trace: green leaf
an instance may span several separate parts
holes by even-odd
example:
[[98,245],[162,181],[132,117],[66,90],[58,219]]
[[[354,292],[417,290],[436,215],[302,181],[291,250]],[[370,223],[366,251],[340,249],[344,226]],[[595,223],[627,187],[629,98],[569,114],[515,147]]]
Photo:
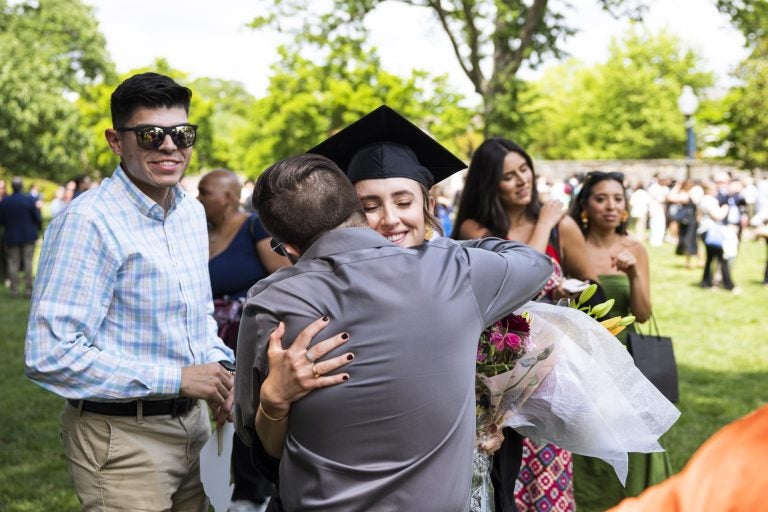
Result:
[[580,295],[578,299],[578,304],[580,305],[585,303],[592,298],[592,296],[596,293],[597,289],[597,285],[593,283],[583,290]]
[[629,315],[622,318],[619,324],[619,325],[623,326],[627,326],[630,325],[635,322],[636,318],[635,316]]
[[610,299],[605,302],[597,305],[592,308],[590,315],[596,318],[600,318],[604,316],[609,313],[615,303],[615,299]]

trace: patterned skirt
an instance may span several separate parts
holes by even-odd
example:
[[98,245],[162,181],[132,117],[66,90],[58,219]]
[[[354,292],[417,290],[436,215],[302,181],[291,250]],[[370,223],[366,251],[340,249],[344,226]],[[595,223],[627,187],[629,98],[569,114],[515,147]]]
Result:
[[518,512],[574,512],[575,506],[573,483],[572,457],[570,452],[559,448],[551,444],[539,445],[526,438],[523,441],[523,451],[521,468],[515,486],[515,499]]

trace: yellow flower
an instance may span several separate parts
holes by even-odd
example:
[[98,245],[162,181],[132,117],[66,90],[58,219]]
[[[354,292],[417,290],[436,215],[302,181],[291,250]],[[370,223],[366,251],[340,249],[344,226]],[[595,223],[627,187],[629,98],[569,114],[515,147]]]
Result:
[[619,326],[621,322],[622,318],[621,316],[616,316],[611,318],[604,320],[600,322],[604,327],[610,331]]
[[621,332],[626,328],[624,325],[619,325],[609,330],[610,333],[615,336]]

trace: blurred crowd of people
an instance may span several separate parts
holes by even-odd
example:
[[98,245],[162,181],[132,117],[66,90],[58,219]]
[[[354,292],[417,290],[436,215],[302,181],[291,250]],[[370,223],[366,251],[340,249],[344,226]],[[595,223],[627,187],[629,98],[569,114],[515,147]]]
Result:
[[59,214],[76,197],[96,185],[88,175],[82,175],[68,181],[57,189],[48,202],[38,184],[33,181],[25,191],[24,180],[20,177],[13,177],[11,181],[11,190],[9,191],[5,180],[0,180],[0,280],[9,290],[12,298],[24,297],[30,299],[33,285],[33,262],[35,246],[43,227],[43,208],[46,207],[51,219]]
[[[637,240],[655,247],[668,243],[675,246],[675,254],[685,257],[685,267],[703,269],[700,285],[706,288],[719,286],[736,294],[742,290],[733,280],[733,267],[737,259],[739,244],[742,240],[763,239],[768,244],[768,174],[762,174],[732,176],[725,172],[719,172],[707,179],[687,179],[677,180],[658,174],[648,181],[636,180],[628,175],[624,184],[628,193],[629,232]],[[45,197],[36,183],[32,181],[25,195],[33,199],[38,212],[46,206],[51,219],[62,212],[73,199],[100,183],[86,175],[80,175],[69,180],[57,188],[50,199]],[[537,177],[537,187],[542,201],[557,200],[567,210],[581,188],[585,175],[575,174],[562,180],[541,176]],[[451,193],[444,184],[437,184],[429,191],[435,202],[435,214],[446,235],[451,235],[461,190]],[[244,211],[253,212],[251,201],[254,179],[244,179],[240,195],[240,206]],[[7,287],[11,288],[7,246],[9,242],[5,241],[0,252],[0,274]],[[189,192],[196,196],[196,179],[184,178],[181,183]],[[4,180],[0,180],[0,201],[11,194]],[[768,286],[768,255],[762,281]],[[22,274],[24,257],[20,257],[20,271]]]
[[[648,181],[636,180],[627,175],[624,185],[628,193],[629,232],[638,241],[657,248],[666,243],[675,245],[675,254],[685,257],[685,266],[690,269],[703,268],[700,286],[707,288],[718,286],[737,294],[741,291],[733,280],[732,271],[738,255],[739,243],[744,240],[761,239],[768,241],[768,175],[761,174],[732,176],[725,172],[719,172],[706,179],[687,179],[677,180],[658,174]],[[563,180],[555,180],[542,176],[537,177],[537,188],[542,201],[556,200],[568,209],[582,186],[585,175],[575,174]],[[436,213],[443,223],[446,234],[451,232],[460,193],[452,195],[438,185],[431,190],[436,200]],[[768,260],[762,281],[768,286]]]

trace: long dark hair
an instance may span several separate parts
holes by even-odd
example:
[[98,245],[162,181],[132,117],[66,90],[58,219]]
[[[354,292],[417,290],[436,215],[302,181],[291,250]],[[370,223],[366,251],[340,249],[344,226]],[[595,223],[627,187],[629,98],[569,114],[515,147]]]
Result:
[[525,208],[525,215],[532,221],[537,221],[541,206],[537,189],[535,172],[532,159],[524,149],[513,141],[498,137],[493,137],[484,141],[473,154],[458,207],[452,238],[460,239],[459,230],[465,220],[472,219],[489,230],[495,236],[506,239],[510,226],[509,216],[499,197],[498,187],[503,177],[504,158],[511,152],[517,153],[524,158],[532,172],[531,201]]
[[627,212],[627,220],[621,221],[614,231],[620,235],[627,235],[628,215],[628,208],[629,204],[626,187],[624,185],[624,177],[623,173],[615,172],[608,172],[592,171],[585,178],[576,199],[572,202],[569,213],[571,217],[575,220],[586,239],[589,229],[588,225],[585,225],[582,218],[582,212],[586,211],[587,204],[590,197],[595,186],[602,181],[611,180],[618,182],[622,187],[625,204],[625,212]]

